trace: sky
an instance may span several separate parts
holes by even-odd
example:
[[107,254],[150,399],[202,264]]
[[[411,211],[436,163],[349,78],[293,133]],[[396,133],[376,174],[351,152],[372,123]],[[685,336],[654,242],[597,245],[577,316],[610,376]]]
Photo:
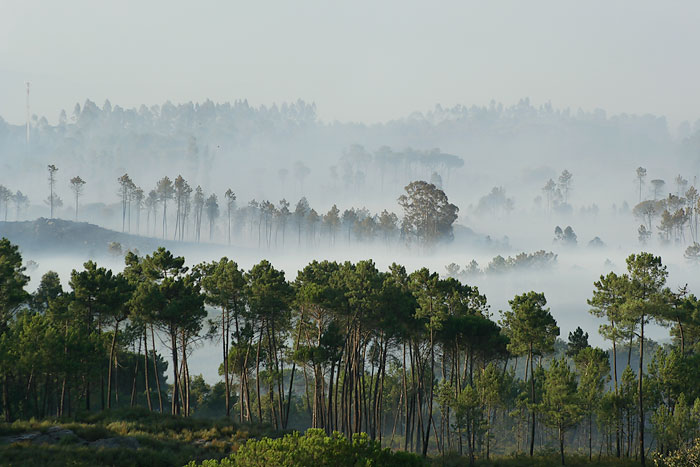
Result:
[[700,119],[700,62],[696,46],[700,43],[700,2],[681,0],[666,2],[640,0],[540,1],[310,1],[143,1],[123,0],[119,2],[0,0],[0,117],[14,124],[25,120],[25,81],[31,81],[31,112],[55,122],[62,108],[70,114],[75,103],[89,98],[101,106],[105,99],[123,107],[210,99],[217,102],[245,99],[253,105],[303,100],[317,103],[319,116],[326,121],[380,122],[441,106],[487,104],[492,100],[509,105],[527,96],[535,105],[551,102],[557,108],[606,109],[610,114],[623,113],[666,115],[672,124]]

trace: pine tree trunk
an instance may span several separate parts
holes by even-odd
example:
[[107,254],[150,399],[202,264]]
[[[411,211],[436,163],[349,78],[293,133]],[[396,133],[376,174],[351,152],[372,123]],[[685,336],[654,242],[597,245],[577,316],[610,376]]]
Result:
[[112,404],[111,405],[112,399],[111,395],[112,391],[112,371],[114,359],[114,354],[116,343],[116,339],[118,331],[119,322],[116,320],[115,328],[111,344],[110,351],[108,373],[107,396],[107,408],[111,410]]
[[645,316],[642,315],[640,330],[639,358],[638,391],[639,422],[639,452],[641,465],[645,465],[645,451],[644,436],[645,422],[643,400],[643,363],[644,341],[644,322]]
[[561,465],[565,465],[564,448],[564,433],[560,425],[558,429],[559,435],[560,454],[561,460]]
[[530,369],[531,400],[532,405],[533,403],[533,408],[531,411],[531,426],[530,447],[529,454],[531,458],[534,454],[535,432],[535,426],[536,420],[534,408],[535,400],[535,393],[534,368],[533,359],[534,361],[533,348],[532,342],[530,343],[529,350],[529,356],[528,354]]
[[158,393],[159,407],[160,413],[163,413],[163,407],[162,392],[160,382],[159,374],[157,366],[156,351],[154,332],[153,326],[151,325],[152,349],[153,353],[152,358],[154,370],[154,374]]
[[147,403],[149,411],[153,411],[152,404],[149,384],[148,361],[148,349],[147,332],[144,327],[144,341],[143,339],[144,345],[144,381]]
[[175,328],[171,325],[170,331],[171,343],[171,351],[173,366],[173,395],[171,403],[171,415],[180,414],[180,409],[179,398],[180,394],[179,390],[178,367],[177,337]]
[[224,308],[222,311],[222,341],[225,385],[225,403],[226,417],[230,417],[230,393],[229,360],[228,338],[227,317],[228,311]]

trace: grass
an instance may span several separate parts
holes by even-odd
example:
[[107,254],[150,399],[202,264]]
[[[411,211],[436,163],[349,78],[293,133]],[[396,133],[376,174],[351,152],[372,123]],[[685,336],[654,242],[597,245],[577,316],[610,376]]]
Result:
[[[263,437],[277,438],[283,434],[263,425],[242,425],[226,419],[186,418],[151,412],[141,408],[134,408],[92,413],[82,413],[70,419],[27,420],[10,423],[0,423],[0,438],[30,432],[46,432],[50,427],[57,426],[71,430],[76,436],[67,436],[55,444],[32,444],[28,442],[0,443],[0,464],[10,466],[155,466],[181,466],[193,461],[200,463],[208,459],[218,460],[228,457],[250,438],[259,439]],[[498,456],[490,460],[477,459],[475,466],[480,467],[542,467],[560,465],[558,453],[542,452],[532,458],[524,455],[514,456]],[[587,455],[566,454],[566,466],[611,467],[637,466],[637,461],[612,458],[595,458],[589,463]],[[86,446],[82,441],[92,442],[100,439],[126,436],[135,438],[140,443],[137,450],[122,448],[97,448]],[[436,456],[428,459],[428,464],[433,466],[464,467],[469,466],[468,457],[452,453],[443,457]]]
[[[507,456],[496,456],[489,460],[481,459],[477,459],[475,463],[475,467],[547,467],[560,465],[561,461],[558,453],[539,453],[531,458],[527,455]],[[600,459],[595,455],[590,462],[587,455],[573,454],[565,454],[565,460],[566,466],[575,467],[583,466],[590,467],[625,467],[638,466],[639,462],[632,459],[619,459],[612,457],[603,457]],[[465,467],[469,465],[468,457],[464,456],[461,457],[457,454],[450,454],[445,456],[444,461],[439,457],[435,457],[430,460],[433,466],[455,467]]]
[[[7,436],[30,432],[45,432],[54,425],[74,431],[75,436],[69,436],[54,444],[32,444],[28,442],[0,443],[0,457],[3,465],[15,466],[60,465],[85,466],[103,465],[108,466],[162,466],[183,465],[192,460],[220,459],[229,455],[249,438],[280,436],[269,427],[258,425],[241,425],[225,419],[207,419],[179,417],[151,412],[140,408],[91,413],[84,413],[70,419],[29,420],[10,423],[0,423],[0,436]],[[91,442],[101,439],[126,436],[135,438],[140,443],[137,450],[121,448],[95,448],[83,445],[80,440]]]

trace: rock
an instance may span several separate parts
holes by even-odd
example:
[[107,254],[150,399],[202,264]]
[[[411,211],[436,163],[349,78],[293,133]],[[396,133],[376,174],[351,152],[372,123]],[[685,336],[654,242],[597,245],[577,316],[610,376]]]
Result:
[[31,442],[41,436],[41,432],[30,432],[28,433],[24,433],[17,435],[6,437],[5,436],[4,441],[8,443],[23,442],[27,441]]
[[88,444],[90,447],[99,448],[116,448],[139,449],[139,443],[137,439],[132,437],[114,437],[112,438],[108,438],[97,440]]
[[22,434],[2,438],[2,442],[6,443],[25,442],[30,442],[33,444],[54,444],[59,442],[63,439],[69,437],[74,437],[76,444],[85,444],[85,441],[77,437],[72,430],[62,428],[59,426],[53,426],[48,428],[45,433],[35,432],[22,433]]

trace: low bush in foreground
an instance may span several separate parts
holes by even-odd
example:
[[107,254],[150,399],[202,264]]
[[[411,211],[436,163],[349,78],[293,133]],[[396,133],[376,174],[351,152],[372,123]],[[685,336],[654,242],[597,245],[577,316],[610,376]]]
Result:
[[700,466],[700,437],[692,444],[688,446],[685,446],[665,456],[657,455],[654,458],[655,465],[659,467],[677,467]]
[[[399,467],[424,466],[424,461],[418,455],[404,452],[393,452],[387,448],[383,449],[375,442],[371,441],[366,433],[353,436],[351,440],[336,432],[328,437],[322,429],[308,429],[304,435],[295,432],[278,439],[263,438],[259,440],[249,440],[230,456],[219,461],[214,460],[204,461],[201,467],[264,467],[269,466],[292,467],[298,466],[331,467],[349,467],[376,466]],[[191,462],[188,467],[198,466],[195,462]]]

